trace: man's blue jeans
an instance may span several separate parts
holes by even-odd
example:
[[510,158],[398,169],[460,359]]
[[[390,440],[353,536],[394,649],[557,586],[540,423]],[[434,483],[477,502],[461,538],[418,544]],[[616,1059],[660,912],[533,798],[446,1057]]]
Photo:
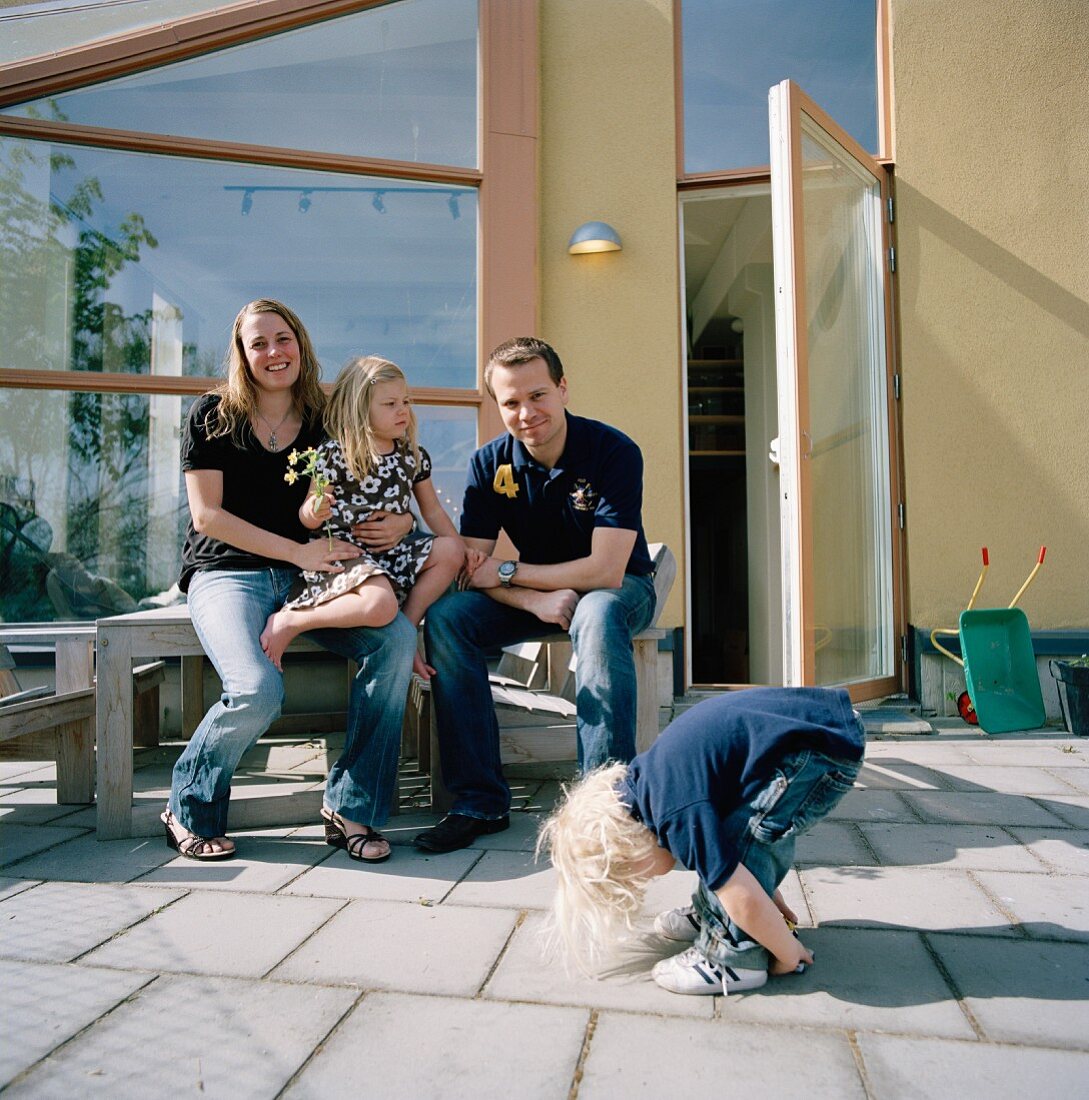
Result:
[[[768,895],[772,896],[792,866],[797,836],[828,814],[851,788],[861,766],[861,761],[834,759],[813,750],[802,750],[784,758],[771,781],[748,803],[737,810],[723,825],[724,836],[734,838],[742,864],[751,872]],[[717,896],[701,880],[692,899],[701,928],[696,946],[710,961],[733,968],[761,970],[769,968],[769,952],[729,918]]]
[[[429,662],[437,671],[431,682],[445,785],[453,797],[452,812],[482,819],[498,819],[510,810],[510,790],[502,774],[498,726],[488,678],[486,651],[558,631],[530,613],[506,607],[480,591],[447,594],[427,611],[424,629]],[[632,638],[650,624],[656,604],[652,578],[628,575],[619,589],[598,589],[580,597],[569,632],[577,660],[575,671],[579,767],[585,771],[611,760],[629,762],[635,754],[636,684]]]
[[[218,837],[226,834],[231,780],[240,759],[280,714],[284,693],[282,676],[261,649],[259,639],[268,616],[282,605],[297,571],[287,568],[239,571],[200,571],[193,577],[187,598],[196,635],[223,682],[223,694],[206,714],[174,768],[169,807],[180,824],[200,837]],[[308,636],[330,651],[355,660],[360,666],[351,689],[344,750],[329,772],[324,804],[352,821],[377,827],[386,821],[395,784],[403,715],[417,634],[404,616],[400,615],[387,627],[312,631]]]

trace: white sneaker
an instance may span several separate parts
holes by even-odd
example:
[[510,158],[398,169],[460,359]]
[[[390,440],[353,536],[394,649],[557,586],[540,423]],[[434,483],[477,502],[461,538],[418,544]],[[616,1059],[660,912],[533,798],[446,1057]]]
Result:
[[660,936],[666,939],[679,942],[694,942],[698,937],[700,929],[700,923],[693,906],[689,905],[684,907],[676,908],[658,915],[654,921],[654,930]]
[[729,968],[712,963],[693,946],[671,958],[662,960],[653,967],[652,975],[656,983],[673,993],[699,995],[729,994],[760,988],[767,982],[767,970]]

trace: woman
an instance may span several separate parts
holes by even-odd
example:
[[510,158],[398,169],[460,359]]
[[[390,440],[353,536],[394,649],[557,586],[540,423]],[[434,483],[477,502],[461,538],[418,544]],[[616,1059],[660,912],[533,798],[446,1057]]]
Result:
[[[181,452],[191,519],[183,554],[182,589],[187,591],[192,623],[223,684],[223,695],[204,717],[174,769],[168,809],[162,814],[168,844],[186,858],[208,861],[230,858],[236,850],[226,833],[231,778],[242,755],[279,715],[283,699],[282,674],[261,650],[260,636],[269,615],[281,605],[300,569],[331,573],[359,552],[346,541],[310,540],[298,517],[307,486],[285,482],[288,451],[312,448],[324,440],[319,367],[308,334],[295,314],[278,302],[260,299],[244,307],[234,321],[225,383],[193,404],[185,429]],[[344,751],[331,769],[324,795],[327,842],[346,848],[351,858],[372,863],[390,858],[390,844],[376,831],[388,814],[396,773],[403,710],[415,649],[415,632],[401,614],[385,627],[313,631],[310,636],[324,647],[358,662],[359,670],[352,685]],[[375,551],[395,545],[411,526],[413,517],[382,514],[356,529],[358,536]]]

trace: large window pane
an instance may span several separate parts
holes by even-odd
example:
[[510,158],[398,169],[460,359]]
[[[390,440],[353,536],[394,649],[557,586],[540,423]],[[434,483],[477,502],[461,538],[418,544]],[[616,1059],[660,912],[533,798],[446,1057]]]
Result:
[[174,396],[142,396],[0,389],[0,541],[0,621],[87,619],[136,610],[140,599],[168,590],[177,579],[188,513],[180,463],[179,432],[193,398]]
[[876,0],[686,0],[682,0],[685,171],[693,173],[769,164],[767,90],[784,79],[792,79],[823,106],[867,151],[878,152],[876,65]]
[[891,646],[893,611],[889,451],[881,265],[881,195],[876,180],[856,167],[854,160],[803,114],[803,157],[805,286],[807,321],[809,421],[812,440],[809,462],[813,505],[813,597],[817,684],[838,684],[878,679],[895,673]]
[[250,299],[272,296],[297,311],[313,337],[328,380],[352,355],[378,353],[402,365],[412,385],[475,388],[477,192],[460,187],[165,157],[0,138],[0,368],[204,375],[218,374],[235,314]]
[[220,5],[216,0],[84,0],[43,0],[36,3],[20,3],[0,8],[0,63],[29,58],[79,46],[103,38],[161,24],[166,21],[211,10]]
[[[140,603],[169,590],[177,580],[188,514],[179,449],[180,432],[193,398],[168,395],[124,395],[0,389],[0,576],[0,622],[87,619],[136,610]],[[458,522],[469,455],[475,444],[475,409],[418,406],[419,437],[433,458],[433,482],[443,508]]]
[[14,113],[104,127],[365,156],[472,167],[477,164],[477,0],[402,0],[385,5],[9,109]]

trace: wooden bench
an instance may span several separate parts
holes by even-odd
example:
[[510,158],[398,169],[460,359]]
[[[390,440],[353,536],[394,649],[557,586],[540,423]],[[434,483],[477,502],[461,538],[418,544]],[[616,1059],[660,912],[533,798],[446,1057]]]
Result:
[[[90,804],[94,796],[94,718],[95,714],[94,653],[95,625],[91,623],[6,626],[0,628],[0,760],[56,760],[57,769],[57,803]],[[158,745],[159,717],[159,687],[165,678],[164,662],[156,661],[133,670],[135,737],[137,745]],[[55,651],[55,690],[45,687],[20,692],[14,672],[14,663],[7,648],[8,644],[47,645]]]

